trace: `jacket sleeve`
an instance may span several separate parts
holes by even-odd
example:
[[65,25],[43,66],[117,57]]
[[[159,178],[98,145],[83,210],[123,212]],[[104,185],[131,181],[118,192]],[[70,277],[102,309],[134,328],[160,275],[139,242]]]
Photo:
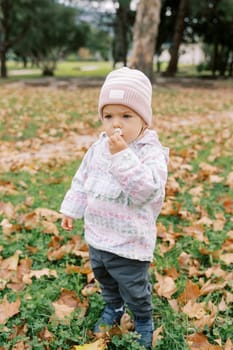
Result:
[[65,196],[61,205],[60,212],[75,219],[83,218],[84,214],[87,204],[87,197],[86,193],[84,189],[84,184],[86,180],[88,172],[88,163],[92,153],[92,148],[90,148],[84,157],[78,170],[73,178],[72,183],[70,188],[67,192]]
[[145,148],[143,152],[143,156],[140,160],[137,155],[129,148],[117,153],[112,156],[112,162],[110,171],[120,184],[124,192],[133,203],[137,205],[142,205],[149,202],[162,202],[165,195],[165,187],[167,179],[167,159],[166,150],[150,145]]

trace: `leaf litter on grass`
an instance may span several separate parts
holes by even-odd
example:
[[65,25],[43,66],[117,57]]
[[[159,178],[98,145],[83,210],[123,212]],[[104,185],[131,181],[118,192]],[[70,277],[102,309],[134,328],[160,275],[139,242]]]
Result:
[[[100,291],[91,271],[87,247],[80,235],[66,235],[59,227],[60,215],[57,210],[46,207],[46,193],[40,201],[40,206],[34,207],[38,200],[31,190],[35,183],[35,177],[49,175],[53,188],[60,184],[67,164],[83,156],[88,147],[95,141],[100,130],[96,110],[98,89],[83,89],[78,91],[82,99],[76,99],[77,91],[64,91],[48,88],[24,88],[19,92],[19,88],[3,86],[1,90],[0,116],[3,127],[1,131],[0,190],[2,198],[0,202],[1,229],[0,264],[0,304],[1,314],[0,323],[3,327],[0,333],[1,344],[5,350],[10,342],[14,348],[25,349],[32,345],[36,335],[38,344],[59,349],[90,349],[111,348],[111,335],[107,342],[95,339],[90,331],[95,317],[87,312],[95,302],[95,297]],[[169,332],[174,339],[180,339],[175,349],[221,349],[228,350],[232,348],[232,332],[222,325],[232,320],[233,284],[233,252],[233,220],[232,140],[233,122],[232,88],[198,89],[173,88],[158,88],[154,90],[153,109],[156,116],[153,127],[157,130],[164,145],[169,146],[171,150],[166,198],[157,227],[158,239],[155,258],[151,268],[154,296],[163,303],[165,310],[163,315],[155,304],[156,322],[153,344],[156,349],[169,348]],[[30,319],[30,307],[25,304],[24,297],[33,305],[31,294],[39,298],[32,289],[35,283],[57,286],[47,301],[52,308],[43,316],[41,327],[32,338],[34,325]],[[166,310],[173,313],[175,318],[181,320],[181,334],[177,333],[176,324],[172,330],[166,319]],[[30,173],[34,180],[31,184],[25,179],[18,179],[19,173]],[[25,319],[23,326],[18,329],[22,312]],[[54,170],[59,172],[60,180],[53,179]],[[24,202],[14,201],[19,197],[24,196]],[[81,320],[86,320],[90,328],[85,330],[86,324]],[[13,253],[10,247],[18,247]]]

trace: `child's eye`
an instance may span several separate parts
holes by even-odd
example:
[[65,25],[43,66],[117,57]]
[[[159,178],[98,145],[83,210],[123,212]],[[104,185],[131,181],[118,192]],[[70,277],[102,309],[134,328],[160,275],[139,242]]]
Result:
[[132,118],[132,116],[128,114],[124,114],[123,117],[123,118],[127,119]]
[[106,119],[111,119],[112,117],[110,114],[108,115],[104,115],[103,118]]

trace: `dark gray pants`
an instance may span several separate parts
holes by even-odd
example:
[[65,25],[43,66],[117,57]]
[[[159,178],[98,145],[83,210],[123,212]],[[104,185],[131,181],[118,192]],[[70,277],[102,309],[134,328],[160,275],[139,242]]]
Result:
[[99,282],[105,302],[115,308],[121,307],[124,303],[127,305],[134,315],[136,317],[148,318],[152,316],[152,307],[151,286],[148,273],[150,263],[142,261],[124,258],[109,252],[101,251],[89,246],[90,260],[95,277]]

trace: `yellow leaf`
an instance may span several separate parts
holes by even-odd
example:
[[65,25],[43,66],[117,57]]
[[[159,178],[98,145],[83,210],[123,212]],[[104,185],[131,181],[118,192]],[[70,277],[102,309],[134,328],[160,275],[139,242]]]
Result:
[[100,339],[98,340],[93,343],[86,344],[82,345],[74,346],[73,349],[76,350],[102,350],[106,349],[106,341],[103,340],[105,339]]

